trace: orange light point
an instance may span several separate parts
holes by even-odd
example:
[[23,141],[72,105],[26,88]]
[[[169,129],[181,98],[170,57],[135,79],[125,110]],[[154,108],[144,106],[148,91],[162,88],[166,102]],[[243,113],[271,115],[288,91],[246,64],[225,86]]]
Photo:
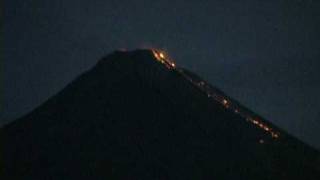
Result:
[[159,54],[160,58],[164,59],[165,57],[165,56],[161,51]]

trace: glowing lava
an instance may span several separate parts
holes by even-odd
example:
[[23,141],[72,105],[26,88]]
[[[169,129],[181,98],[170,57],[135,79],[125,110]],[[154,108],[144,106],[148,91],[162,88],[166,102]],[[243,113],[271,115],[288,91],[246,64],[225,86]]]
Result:
[[[152,49],[152,52],[156,60],[161,63],[167,68],[171,70],[175,70],[181,75],[187,79],[191,83],[198,88],[203,92],[206,93],[208,98],[213,99],[213,100],[218,102],[224,106],[224,108],[232,110],[232,111],[245,119],[252,124],[268,133],[270,133],[271,137],[275,139],[279,137],[279,133],[274,131],[273,129],[268,126],[263,122],[256,118],[255,119],[255,115],[242,108],[236,103],[235,103],[227,98],[223,95],[211,89],[209,85],[204,81],[200,81],[195,80],[187,74],[181,69],[176,67],[176,64],[171,60],[167,57],[165,52],[160,50]],[[260,140],[260,143],[264,143],[264,140]]]
[[153,49],[152,52],[154,56],[157,60],[163,64],[168,68],[170,69],[174,69],[176,68],[176,64],[171,60],[167,57],[163,51]]

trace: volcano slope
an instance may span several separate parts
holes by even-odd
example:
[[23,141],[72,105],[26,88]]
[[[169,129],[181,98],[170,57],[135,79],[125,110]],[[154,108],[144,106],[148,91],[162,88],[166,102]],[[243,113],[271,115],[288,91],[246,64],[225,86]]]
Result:
[[60,92],[30,113],[1,128],[2,177],[9,179],[152,179],[273,179],[320,179],[319,172],[319,155],[318,151],[298,140],[247,109],[237,102],[228,97],[221,91],[207,83],[193,73],[178,67],[173,63],[164,58],[162,53],[152,50],[137,50],[128,52],[115,51],[101,60],[90,70],[86,72],[72,82]]

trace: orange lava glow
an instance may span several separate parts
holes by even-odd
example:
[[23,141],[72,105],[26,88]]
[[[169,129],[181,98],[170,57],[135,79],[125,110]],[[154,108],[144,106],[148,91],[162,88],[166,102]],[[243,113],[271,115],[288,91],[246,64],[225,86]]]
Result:
[[[256,116],[248,112],[247,110],[243,109],[231,100],[230,100],[226,97],[207,88],[206,82],[202,81],[199,81],[201,82],[195,80],[191,77],[183,72],[180,68],[177,68],[175,63],[169,58],[168,57],[165,52],[160,50],[154,49],[151,50],[156,60],[162,64],[167,68],[171,70],[175,70],[204,92],[207,94],[208,98],[209,98],[213,99],[223,105],[224,108],[229,109],[230,109],[235,113],[244,118],[248,122],[252,123],[254,125],[258,128],[270,134],[272,138],[277,139],[275,138],[279,138],[279,133],[275,131],[267,125],[262,121],[257,118],[256,117]],[[259,142],[264,144],[264,140],[261,139]],[[210,98],[213,97],[215,98]]]
[[176,68],[176,64],[165,55],[165,52],[158,50],[153,49],[152,52],[154,56],[157,60],[163,64],[168,68],[170,69],[174,69]]
[[165,57],[164,53],[160,52],[159,54],[160,58],[165,59]]

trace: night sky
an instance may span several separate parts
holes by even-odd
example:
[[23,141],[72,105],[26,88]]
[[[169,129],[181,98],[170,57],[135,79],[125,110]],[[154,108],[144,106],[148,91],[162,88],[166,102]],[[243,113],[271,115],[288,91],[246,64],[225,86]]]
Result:
[[93,66],[103,56],[117,49],[124,48],[128,50],[153,47],[163,49],[181,66],[190,69],[267,119],[308,143],[320,148],[320,44],[320,1],[304,0],[272,0],[260,1],[256,0],[228,1],[151,1],[89,0],[6,0],[4,10],[4,22],[1,26],[4,35],[0,40],[4,39],[4,64],[3,68],[4,92],[0,109],[0,124],[14,120],[30,111],[58,92],[80,74]]

